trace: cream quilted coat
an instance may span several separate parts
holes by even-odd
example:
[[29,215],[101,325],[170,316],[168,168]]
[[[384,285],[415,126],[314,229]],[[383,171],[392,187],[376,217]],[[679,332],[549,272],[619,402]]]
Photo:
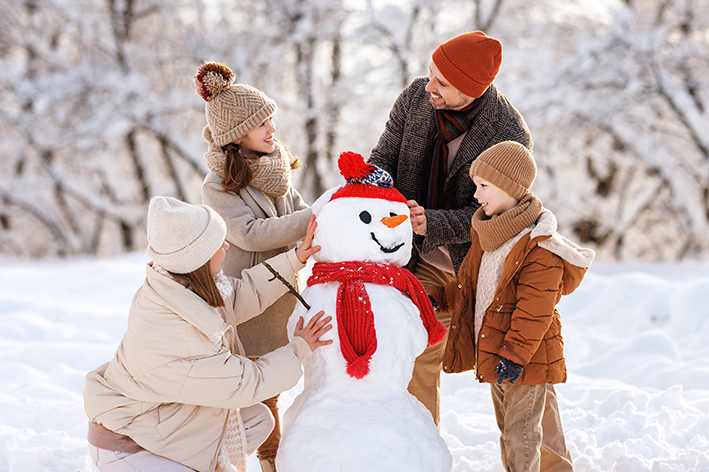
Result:
[[[255,363],[241,356],[241,346],[235,331],[235,325],[259,314],[287,290],[278,280],[269,281],[273,276],[260,264],[243,272],[241,279],[229,279],[234,289],[225,309],[217,310],[207,305],[201,298],[175,281],[155,271],[149,263],[145,282],[134,297],[129,313],[127,330],[113,359],[87,375],[84,393],[85,410],[89,418],[118,433],[129,436],[143,448],[199,471],[214,471],[229,408],[247,407],[295,386],[301,375],[301,360],[311,352],[307,344],[300,336],[289,344],[263,356]],[[269,263],[293,284],[296,271],[304,267],[293,250],[270,259]]]

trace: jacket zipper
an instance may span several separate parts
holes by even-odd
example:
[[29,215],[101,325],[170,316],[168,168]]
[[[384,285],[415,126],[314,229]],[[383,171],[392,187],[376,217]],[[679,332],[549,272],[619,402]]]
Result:
[[[495,297],[495,301],[499,301],[499,296],[504,290],[514,277],[521,267],[523,262],[527,255],[528,255],[529,251],[525,251],[524,255],[520,261],[515,261],[516,267],[512,274],[508,277],[506,282],[499,291],[496,292]],[[478,354],[479,339],[480,333],[478,333],[478,339],[475,340],[475,357],[476,361],[475,368],[475,375],[477,379],[477,364],[479,359]],[[497,305],[497,311],[501,311],[502,305]]]

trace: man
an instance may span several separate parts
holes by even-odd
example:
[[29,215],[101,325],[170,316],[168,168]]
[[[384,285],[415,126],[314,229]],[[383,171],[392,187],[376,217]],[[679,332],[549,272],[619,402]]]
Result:
[[[368,160],[390,173],[398,190],[408,199],[414,233],[414,247],[411,260],[407,266],[427,289],[453,280],[470,246],[471,219],[479,205],[473,196],[476,189],[468,174],[471,163],[486,149],[500,142],[514,140],[532,150],[531,135],[523,117],[493,84],[502,62],[502,46],[498,40],[477,31],[460,35],[440,45],[433,53],[428,78],[418,77],[400,93],[391,111],[383,133]],[[430,347],[417,359],[409,389],[430,411],[436,424],[440,423],[440,374],[444,342]],[[448,327],[451,315],[440,314],[439,319]],[[564,443],[562,452],[552,456],[569,455]],[[557,434],[549,434],[549,440],[558,442]]]

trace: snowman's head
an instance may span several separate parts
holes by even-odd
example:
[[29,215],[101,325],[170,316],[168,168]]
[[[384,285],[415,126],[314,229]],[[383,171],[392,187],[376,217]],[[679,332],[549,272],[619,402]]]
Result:
[[403,266],[410,260],[412,247],[412,229],[405,197],[393,187],[393,180],[387,172],[371,164],[365,163],[361,155],[349,151],[341,154],[338,164],[341,173],[348,183],[335,192],[324,205],[319,205],[316,214],[318,224],[312,244],[321,246],[321,250],[313,256],[317,262],[326,262],[356,261],[386,263]]
[[325,205],[317,216],[317,226],[312,245],[321,245],[321,250],[312,256],[318,262],[358,261],[395,264],[400,267],[405,265],[411,257],[412,243],[412,229],[409,216],[409,210],[406,203],[375,198],[365,198],[350,197],[334,199]]

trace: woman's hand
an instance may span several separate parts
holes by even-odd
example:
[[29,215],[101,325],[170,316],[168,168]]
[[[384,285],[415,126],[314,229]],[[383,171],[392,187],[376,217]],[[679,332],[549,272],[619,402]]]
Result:
[[296,249],[296,254],[298,258],[301,263],[305,264],[310,256],[320,250],[320,246],[312,246],[312,244],[315,228],[317,227],[317,223],[314,215],[312,215],[307,228],[306,235],[303,241]]
[[296,325],[294,332],[294,336],[300,336],[307,342],[312,350],[314,350],[318,347],[332,344],[333,340],[319,340],[320,337],[332,328],[332,324],[328,324],[332,319],[331,315],[324,318],[322,318],[325,312],[321,310],[312,318],[304,328],[304,318],[301,316]]

